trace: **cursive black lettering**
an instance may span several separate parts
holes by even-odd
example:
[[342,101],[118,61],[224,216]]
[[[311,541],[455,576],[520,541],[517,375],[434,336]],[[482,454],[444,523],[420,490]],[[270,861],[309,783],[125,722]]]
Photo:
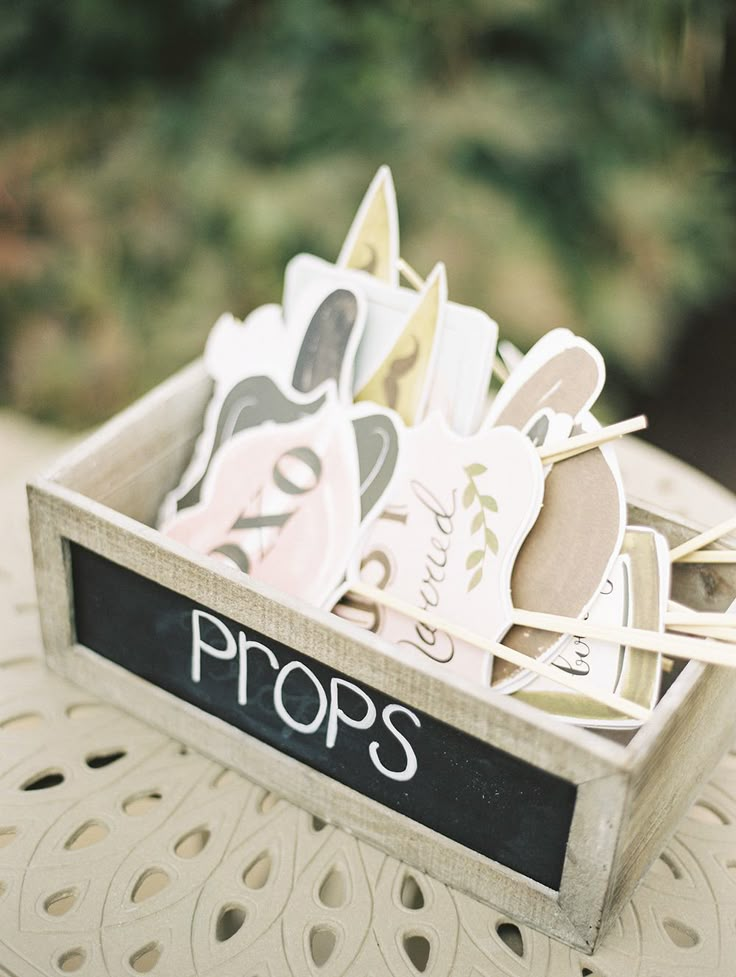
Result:
[[453,519],[456,509],[456,490],[452,490],[451,501],[451,508],[445,507],[436,497],[433,492],[417,480],[412,480],[410,484],[416,498],[433,514],[437,528],[443,535],[450,536],[453,531]]

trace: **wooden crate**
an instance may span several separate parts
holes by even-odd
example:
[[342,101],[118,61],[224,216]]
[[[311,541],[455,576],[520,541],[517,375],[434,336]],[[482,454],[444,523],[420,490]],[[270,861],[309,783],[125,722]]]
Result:
[[[583,951],[592,951],[674,829],[736,731],[736,671],[689,663],[670,687],[646,725],[627,743],[563,724],[525,704],[449,675],[428,674],[398,660],[381,640],[178,545],[152,528],[159,505],[185,469],[200,430],[212,385],[199,361],[164,384],[94,434],[47,476],[28,486],[32,537],[44,641],[49,665],[65,676],[231,766],[324,819],[332,821],[408,863]],[[702,573],[694,567],[676,567],[673,597],[700,610],[725,610],[736,593],[736,567],[719,566]],[[657,527],[675,545],[694,533],[672,519],[631,504],[630,523]]]

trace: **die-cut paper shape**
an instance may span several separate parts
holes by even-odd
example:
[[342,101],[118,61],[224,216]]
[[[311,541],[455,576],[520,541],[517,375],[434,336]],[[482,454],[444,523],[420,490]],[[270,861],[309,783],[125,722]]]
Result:
[[[515,565],[511,583],[514,605],[523,609],[579,617],[591,607],[610,572],[622,545],[626,519],[625,498],[622,481],[613,449],[609,446],[590,450],[552,466],[546,474],[544,507],[522,547]],[[528,433],[536,445],[557,443],[567,435],[599,426],[590,412],[605,382],[605,365],[599,352],[585,340],[562,328],[547,333],[526,355],[500,389],[483,427],[491,430],[495,424],[510,424]],[[529,628],[513,627],[504,640],[509,647],[535,658],[548,659],[564,640],[564,636]],[[532,675],[498,659],[494,666],[494,687],[507,692],[531,680]]]
[[341,581],[350,553],[355,546],[361,524],[360,475],[354,430],[347,410],[339,403],[334,386],[328,388],[325,404],[314,413],[291,423],[277,424],[270,422],[238,432],[218,451],[204,479],[199,503],[176,514],[161,526],[161,532],[199,551],[226,561],[256,578],[319,607]]
[[390,168],[384,165],[379,168],[368,189],[349,230],[336,263],[338,267],[363,271],[393,286],[398,285],[399,227],[395,189]]
[[426,281],[405,323],[402,331],[392,348],[368,382],[355,395],[355,401],[367,400],[394,409],[407,425],[417,424],[424,416],[429,395],[429,384],[434,371],[439,344],[438,339],[446,305],[447,289],[445,267],[439,262]]
[[360,290],[343,287],[336,288],[317,282],[303,289],[293,313],[294,325],[288,328],[288,343],[291,349],[285,350],[285,358],[297,348],[290,383],[295,390],[306,393],[313,391],[328,380],[334,380],[339,393],[346,403],[351,403],[355,354],[364,329],[365,317],[365,300]]
[[[510,576],[518,550],[540,511],[543,493],[543,470],[537,452],[525,436],[512,428],[497,428],[464,438],[456,436],[437,413],[416,427],[403,430],[398,466],[382,512],[366,532],[348,570],[347,591],[354,580],[364,581],[422,609],[427,609],[493,640],[501,639],[511,624]],[[334,612],[371,629],[394,645],[397,655],[425,667],[442,667],[487,686],[490,680],[493,655],[379,605],[371,608],[349,596]]]
[[[423,395],[423,417],[436,409],[445,416],[450,427],[460,434],[471,434],[478,430],[485,410],[498,333],[498,325],[479,309],[446,300],[443,315],[437,325],[435,360],[430,364],[426,391]],[[312,255],[303,254],[291,259],[286,268],[283,298],[284,319],[289,324],[304,288],[315,282],[322,282],[335,288],[349,287],[362,293],[366,300],[366,321],[362,339],[355,355],[354,391],[359,393],[381,368],[405,329],[407,321],[417,303],[418,292],[414,289],[390,285],[365,272],[339,267]]]
[[[317,283],[307,287],[294,308],[291,329],[287,330],[279,305],[269,305],[256,309],[242,323],[230,315],[220,316],[206,343],[205,362],[208,372],[215,380],[215,391],[206,411],[203,430],[198,440],[191,460],[178,485],[166,498],[161,508],[160,520],[170,518],[173,512],[198,503],[203,479],[216,453],[229,438],[240,431],[270,421],[288,423],[316,410],[324,403],[324,386],[333,381],[344,403],[352,403],[353,358],[365,324],[365,301],[359,292]],[[288,386],[293,379],[299,389]]]
[[[668,544],[662,535],[648,528],[627,527],[621,554],[617,558],[610,574],[589,612],[589,619],[601,625],[626,626],[663,632],[669,596],[671,568]],[[615,693],[646,708],[653,708],[658,698],[661,676],[661,656],[604,641],[568,636],[550,663],[570,676],[579,676],[608,692]],[[556,685],[544,677],[537,676],[519,692],[515,693],[516,697],[573,724],[597,728],[633,729],[641,725],[641,721],[619,714],[584,695]]]
[[[285,392],[269,377],[258,376],[243,379],[229,391],[214,423],[214,434],[203,433],[197,447],[200,456],[191,462],[188,470],[194,480],[190,482],[183,478],[178,488],[168,496],[161,510],[159,524],[168,523],[176,512],[187,509],[200,503],[207,473],[223,446],[241,432],[267,424],[290,424],[319,411],[325,404],[331,389],[335,398],[334,385],[327,384],[317,396],[303,395],[291,390]],[[377,410],[370,404],[350,406],[347,412],[353,431],[358,458],[361,523],[369,518],[388,488],[397,462],[398,448],[397,418],[386,411]]]

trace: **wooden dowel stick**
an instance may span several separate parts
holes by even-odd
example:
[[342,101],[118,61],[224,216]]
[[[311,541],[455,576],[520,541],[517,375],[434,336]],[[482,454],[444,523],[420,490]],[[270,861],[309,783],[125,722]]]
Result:
[[501,383],[505,383],[509,378],[510,374],[508,369],[498,355],[494,356],[493,370],[493,374],[498,378]]
[[675,625],[680,624],[702,626],[712,626],[736,630],[736,614],[712,612],[698,612],[688,609],[668,611],[665,615],[665,623]]
[[673,657],[695,660],[706,663],[736,667],[736,651],[724,643],[708,639],[699,639],[623,626],[598,625],[593,622],[551,614],[514,609],[512,613],[513,623],[521,626],[606,641],[656,653],[666,654]]
[[736,550],[697,550],[693,552],[685,554],[678,558],[676,562],[684,564],[732,564],[736,563]]
[[689,540],[670,550],[670,557],[673,562],[677,562],[687,555],[695,552],[701,549],[705,546],[716,541],[730,532],[736,530],[736,515],[693,537]]
[[736,642],[736,615],[717,615],[720,619],[716,626],[703,624],[702,612],[697,612],[686,606],[670,599],[668,606],[667,625],[669,629],[701,637],[709,637],[733,643]]
[[587,432],[573,436],[555,446],[544,445],[538,449],[541,460],[545,465],[560,462],[581,453],[624,436],[645,429],[649,423],[644,415],[639,416],[602,428],[597,431]]
[[736,644],[736,630],[722,627],[698,625],[699,624],[675,624],[667,626],[667,630],[675,632],[699,637],[716,639],[726,643]]
[[417,620],[497,656],[525,670],[532,671],[576,692],[581,693],[607,707],[642,721],[649,717],[650,711],[613,693],[607,693],[584,680],[573,678],[555,667],[538,661],[496,642],[474,633],[460,625],[446,621],[432,612],[425,611],[378,588],[355,582],[350,585],[351,592],[389,608],[413,620]]
[[400,273],[416,290],[420,291],[423,287],[425,283],[424,279],[402,258],[399,258],[398,263],[398,268]]

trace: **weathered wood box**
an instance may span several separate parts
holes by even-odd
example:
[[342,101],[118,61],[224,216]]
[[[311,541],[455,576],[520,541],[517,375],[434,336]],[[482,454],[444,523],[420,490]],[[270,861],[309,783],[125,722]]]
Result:
[[[196,362],[106,425],[48,475],[29,486],[30,515],[42,627],[50,667],[307,808],[420,869],[573,946],[591,952],[663,846],[735,732],[736,671],[690,663],[675,680],[644,727],[625,743],[561,723],[526,704],[455,679],[433,677],[395,659],[382,641],[333,616],[300,603],[167,539],[152,527],[162,498],[177,482],[192,453],[212,388],[201,364]],[[724,611],[736,593],[736,568],[725,566],[702,574],[693,566],[676,569],[673,597],[700,610]],[[632,504],[629,522],[660,528],[674,546],[694,531]]]

